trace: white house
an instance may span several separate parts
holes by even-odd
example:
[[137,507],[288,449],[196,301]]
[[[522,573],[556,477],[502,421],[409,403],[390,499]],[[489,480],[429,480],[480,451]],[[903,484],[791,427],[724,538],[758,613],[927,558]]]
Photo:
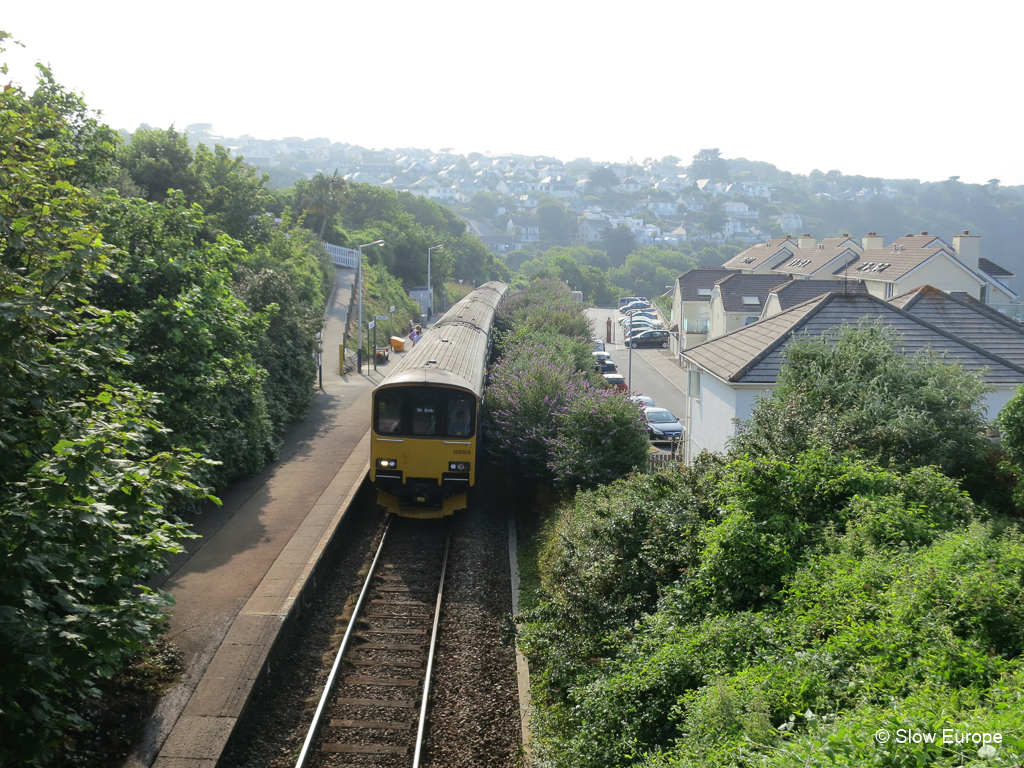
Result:
[[908,355],[927,348],[970,370],[983,373],[985,382],[995,390],[985,396],[986,417],[993,419],[1024,381],[1024,328],[966,294],[950,294],[927,285],[891,303],[866,293],[827,293],[682,352],[687,378],[687,410],[684,416],[687,438],[684,457],[689,460],[703,450],[723,451],[736,431],[738,422],[749,418],[757,398],[770,392],[777,380],[786,347],[797,333],[819,336],[844,325],[856,324],[861,318],[878,319],[902,336],[902,348]]

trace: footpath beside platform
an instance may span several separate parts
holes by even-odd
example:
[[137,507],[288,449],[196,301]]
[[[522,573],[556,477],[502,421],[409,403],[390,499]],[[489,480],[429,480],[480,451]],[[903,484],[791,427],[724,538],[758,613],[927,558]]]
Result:
[[298,602],[328,542],[367,474],[369,466],[369,419],[372,388],[387,374],[387,365],[376,372],[339,374],[337,351],[351,293],[353,271],[340,268],[324,334],[323,391],[318,391],[306,419],[289,430],[279,456],[261,475],[234,484],[221,495],[223,506],[206,509],[193,526],[200,537],[188,543],[188,550],[169,563],[169,576],[157,586],[175,597],[168,636],[181,651],[185,668],[182,680],[163,696],[148,724],[143,742],[124,764],[125,768],[196,768],[215,765],[265,666],[278,636],[300,606]]

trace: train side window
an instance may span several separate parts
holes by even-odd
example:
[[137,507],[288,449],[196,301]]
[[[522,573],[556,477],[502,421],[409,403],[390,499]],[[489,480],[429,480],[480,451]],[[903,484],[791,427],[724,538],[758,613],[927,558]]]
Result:
[[412,434],[419,436],[433,436],[436,432],[436,428],[438,404],[438,398],[434,396],[418,396],[413,398]]
[[450,436],[464,437],[470,435],[472,401],[464,398],[451,398],[448,404],[448,421],[447,434]]
[[401,419],[402,403],[402,396],[397,393],[380,393],[377,397],[377,432],[384,434],[396,434],[400,432],[402,427]]

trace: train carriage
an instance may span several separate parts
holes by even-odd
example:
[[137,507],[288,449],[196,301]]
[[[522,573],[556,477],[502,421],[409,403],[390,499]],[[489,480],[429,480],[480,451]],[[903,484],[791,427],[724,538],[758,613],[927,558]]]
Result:
[[486,369],[492,348],[494,316],[509,287],[497,281],[484,284],[452,307],[401,360],[373,392],[371,423],[371,461],[370,478],[378,490],[378,502],[396,514],[414,517],[442,517],[466,507],[468,490],[475,484],[480,426],[480,413]]

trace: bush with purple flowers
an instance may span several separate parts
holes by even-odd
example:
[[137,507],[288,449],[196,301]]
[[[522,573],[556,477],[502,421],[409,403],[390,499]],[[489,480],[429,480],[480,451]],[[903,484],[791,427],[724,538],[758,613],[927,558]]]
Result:
[[503,355],[492,368],[485,405],[490,453],[529,477],[544,481],[554,481],[571,489],[577,486],[591,487],[623,476],[647,464],[648,446],[642,413],[631,401],[608,387],[590,370],[593,362],[588,341],[592,330],[581,303],[570,298],[566,287],[554,281],[536,281],[526,291],[506,301],[500,313],[499,326],[506,328],[498,343]]

